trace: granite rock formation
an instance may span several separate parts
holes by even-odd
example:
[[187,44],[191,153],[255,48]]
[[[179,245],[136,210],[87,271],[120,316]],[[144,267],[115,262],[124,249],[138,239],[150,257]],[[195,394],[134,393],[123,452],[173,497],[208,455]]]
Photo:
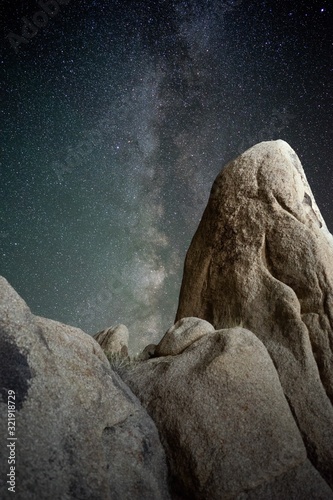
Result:
[[187,254],[176,320],[189,316],[195,316],[207,320],[218,330],[239,322],[254,333],[265,345],[277,370],[282,387],[306,446],[309,458],[320,473],[333,486],[333,270],[333,239],[327,228],[318,208],[297,155],[284,140],[259,143],[225,167],[214,182],[209,201]]
[[[273,141],[257,144],[225,167],[215,181],[207,207],[187,254],[176,322],[156,345],[151,343],[134,361],[128,358],[128,330],[123,324],[102,331],[93,338],[78,329],[35,316],[4,278],[0,279],[0,434],[7,437],[8,391],[15,390],[18,483],[16,493],[18,500],[39,498],[127,500],[218,500],[222,499],[251,500],[333,500],[333,240],[319,211],[297,155],[284,141]],[[4,446],[0,452],[0,499],[12,498],[6,483],[8,465]]]
[[[125,381],[137,395],[156,423],[168,458],[171,477],[172,498],[179,499],[215,500],[226,499],[248,499],[265,500],[286,498],[295,500],[308,498],[325,500],[333,499],[333,492],[308,459],[301,435],[291,412],[273,363],[263,343],[251,332],[240,327],[216,331],[205,321],[194,318],[186,318],[174,326],[172,337],[167,333],[155,350],[155,357],[135,365],[123,375]],[[187,346],[178,353],[179,345],[178,339],[184,332],[186,323]],[[169,354],[156,356],[157,350],[167,342]],[[204,335],[196,335],[200,328]]]
[[159,356],[176,355],[181,353],[196,340],[209,333],[215,330],[212,325],[206,321],[195,318],[184,318],[180,320],[166,332],[162,339],[155,349],[154,355]]
[[[4,441],[8,435],[7,422],[8,390],[15,391],[16,420],[16,480],[15,498],[22,500],[33,500],[37,498],[97,500],[132,499],[168,499],[167,470],[164,451],[161,445],[155,425],[138,400],[120,378],[110,368],[109,363],[100,347],[94,339],[80,330],[60,323],[32,315],[25,302],[21,299],[4,278],[0,278],[0,382],[2,398],[0,404],[0,434]],[[13,493],[8,491],[7,476],[9,469],[5,444],[1,448],[0,475],[0,499],[12,498]]]
[[124,324],[120,324],[113,327],[104,330],[94,335],[94,339],[100,344],[104,353],[108,357],[115,355],[119,355],[121,357],[128,357],[128,349],[129,333],[127,328]]

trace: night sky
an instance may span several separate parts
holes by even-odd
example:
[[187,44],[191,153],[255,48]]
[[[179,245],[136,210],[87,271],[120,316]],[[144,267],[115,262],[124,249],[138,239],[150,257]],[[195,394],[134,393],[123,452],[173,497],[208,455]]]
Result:
[[329,228],[333,233],[332,158],[333,7],[331,1],[252,1],[248,0],[152,1],[62,0],[61,4],[34,1],[1,0],[0,15],[3,26],[0,61],[1,74],[0,247],[0,271],[36,314],[77,326],[90,334],[120,322],[129,328],[133,353],[159,338],[174,323],[185,255],[208,199],[213,180],[226,163],[257,142],[281,138],[287,141],[299,155],[318,204]]

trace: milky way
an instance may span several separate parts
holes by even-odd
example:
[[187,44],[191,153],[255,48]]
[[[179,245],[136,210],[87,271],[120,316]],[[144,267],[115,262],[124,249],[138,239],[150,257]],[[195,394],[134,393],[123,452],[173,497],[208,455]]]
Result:
[[58,6],[44,3],[44,9],[35,1],[14,2],[7,0],[0,5],[5,27],[1,57],[3,103],[1,109],[2,130],[0,241],[1,272],[24,298],[34,313],[78,326],[91,334],[121,321],[129,327],[133,353],[151,341],[157,341],[174,321],[185,255],[206,204],[213,180],[227,162],[255,143],[280,138],[286,140],[298,153],[329,229],[333,231],[331,162],[332,154],[332,7],[328,1],[299,2],[253,1],[151,1],[124,2],[100,0],[59,2]]

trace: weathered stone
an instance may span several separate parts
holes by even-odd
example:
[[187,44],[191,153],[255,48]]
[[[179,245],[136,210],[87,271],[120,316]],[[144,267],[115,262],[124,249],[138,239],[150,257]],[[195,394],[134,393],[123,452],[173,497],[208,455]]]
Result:
[[308,460],[305,463],[293,469],[282,475],[275,478],[272,482],[268,482],[243,493],[237,497],[237,500],[279,500],[283,499],[294,500],[330,500],[333,496],[332,491]]
[[160,356],[175,355],[179,354],[195,341],[207,334],[215,331],[214,327],[208,322],[198,318],[189,317],[191,318],[184,318],[180,320],[167,331],[158,345],[155,350],[155,355]]
[[155,357],[156,344],[150,344],[146,346],[143,351],[139,354],[137,359],[143,361],[150,359],[150,358]]
[[25,303],[10,286],[4,278],[0,278],[0,383],[2,400],[0,404],[0,434],[3,440],[1,450],[0,473],[0,499],[13,498],[6,482],[9,471],[5,442],[8,435],[7,424],[7,403],[9,390],[15,391],[16,419],[16,480],[15,498],[22,500],[33,500],[37,498],[97,500],[102,499],[169,499],[166,483],[167,474],[164,451],[161,446],[155,425],[137,399],[123,382],[112,370],[100,347],[92,337],[75,328],[53,321],[33,316]]
[[239,321],[260,338],[267,348],[277,369],[282,386],[304,440],[310,460],[333,487],[333,408],[333,240],[319,211],[297,155],[284,141],[273,141],[258,144],[227,165],[215,180],[208,204],[187,254],[176,321],[190,315],[208,320],[217,330]]
[[[256,492],[258,499],[277,498],[311,498],[332,499],[333,495],[326,483],[308,461],[304,444],[285,397],[274,365],[263,343],[250,331],[240,328],[210,332],[196,340],[178,355],[158,357],[136,364],[123,378],[141,400],[156,423],[168,458],[173,486],[172,497],[209,500],[252,498],[251,492]],[[299,491],[302,496],[280,496],[288,490]],[[192,322],[193,331],[197,326]]]
[[127,328],[124,324],[120,324],[113,327],[104,330],[94,335],[95,340],[98,342],[106,355],[106,356],[119,355],[123,357],[128,357],[128,347],[129,333]]

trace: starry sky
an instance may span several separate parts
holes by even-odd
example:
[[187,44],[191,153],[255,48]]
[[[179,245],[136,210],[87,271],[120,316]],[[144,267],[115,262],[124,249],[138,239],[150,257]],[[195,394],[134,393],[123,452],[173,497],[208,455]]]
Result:
[[136,352],[151,342],[157,342],[174,322],[185,254],[202,215],[214,179],[226,163],[257,142],[282,138],[297,151],[329,230],[333,233],[332,115],[333,43],[333,10],[331,1],[175,0],[134,1],[102,0],[63,0],[56,2],[25,0],[1,0],[0,17],[3,26],[0,59],[1,80],[0,239],[0,274],[5,276],[36,314],[77,326],[91,334],[120,322],[129,327],[131,352]]

